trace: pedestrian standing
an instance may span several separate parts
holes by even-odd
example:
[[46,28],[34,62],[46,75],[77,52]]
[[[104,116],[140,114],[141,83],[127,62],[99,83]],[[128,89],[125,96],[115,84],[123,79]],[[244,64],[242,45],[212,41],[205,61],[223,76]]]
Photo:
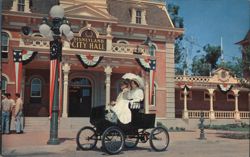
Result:
[[23,125],[22,120],[23,114],[22,109],[23,111],[23,102],[21,98],[20,99],[20,94],[18,93],[15,94],[16,98],[15,112],[16,128],[16,133],[18,134],[23,133]]
[[11,105],[10,118],[9,123],[10,131],[13,130],[15,130],[15,119],[14,115],[15,111],[15,102],[12,98],[10,93],[6,93],[8,99]]
[[10,120],[10,115],[11,109],[12,105],[11,107],[11,102],[7,99],[7,95],[6,94],[1,97],[3,98],[2,101],[1,105],[2,113],[2,133],[5,134],[9,134],[10,132],[10,126],[9,128]]

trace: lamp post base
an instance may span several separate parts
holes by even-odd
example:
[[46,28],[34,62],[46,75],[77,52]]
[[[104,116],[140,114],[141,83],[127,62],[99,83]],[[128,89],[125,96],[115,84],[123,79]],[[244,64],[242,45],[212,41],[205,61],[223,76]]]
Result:
[[56,145],[60,144],[60,142],[58,138],[51,138],[53,139],[49,139],[47,143],[49,145]]

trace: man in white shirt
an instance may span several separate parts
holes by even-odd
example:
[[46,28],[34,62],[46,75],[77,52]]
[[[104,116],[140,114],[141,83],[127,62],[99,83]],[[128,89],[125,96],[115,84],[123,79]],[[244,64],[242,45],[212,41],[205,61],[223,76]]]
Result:
[[16,126],[16,133],[18,134],[23,133],[23,127],[22,120],[23,112],[22,114],[23,106],[23,102],[21,98],[20,99],[20,94],[18,93],[16,93],[16,103],[15,108],[15,112],[14,116],[15,114]]
[[10,126],[9,128],[10,120],[10,115],[11,107],[12,109],[11,103],[7,97],[7,94],[3,95],[2,96],[1,108],[2,110],[2,133],[9,134],[10,132]]

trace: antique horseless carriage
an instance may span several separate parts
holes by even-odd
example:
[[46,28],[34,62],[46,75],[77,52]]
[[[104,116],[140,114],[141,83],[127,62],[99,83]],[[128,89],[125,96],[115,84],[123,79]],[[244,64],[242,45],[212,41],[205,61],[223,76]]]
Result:
[[159,126],[155,127],[155,114],[146,114],[139,112],[140,109],[130,108],[132,113],[132,120],[129,124],[125,124],[119,123],[115,124],[110,122],[105,119],[105,106],[102,106],[93,108],[92,109],[90,117],[90,122],[94,127],[86,126],[79,130],[77,134],[76,140],[78,148],[85,150],[90,150],[95,148],[98,140],[101,140],[102,144],[102,148],[109,154],[117,154],[121,152],[124,146],[128,148],[132,148],[136,147],[139,142],[146,143],[149,139],[150,147],[156,151],[163,151],[167,149],[169,142],[169,135],[167,130],[163,127]]

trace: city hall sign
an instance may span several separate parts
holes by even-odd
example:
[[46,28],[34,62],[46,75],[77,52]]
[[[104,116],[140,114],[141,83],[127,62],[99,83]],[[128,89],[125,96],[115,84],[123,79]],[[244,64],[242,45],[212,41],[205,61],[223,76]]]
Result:
[[80,49],[93,50],[106,51],[106,39],[100,38],[98,38],[96,33],[92,30],[90,29],[86,29],[88,30],[84,30],[81,34],[81,36],[73,36],[75,37],[71,40],[70,47],[71,48],[76,49]]

